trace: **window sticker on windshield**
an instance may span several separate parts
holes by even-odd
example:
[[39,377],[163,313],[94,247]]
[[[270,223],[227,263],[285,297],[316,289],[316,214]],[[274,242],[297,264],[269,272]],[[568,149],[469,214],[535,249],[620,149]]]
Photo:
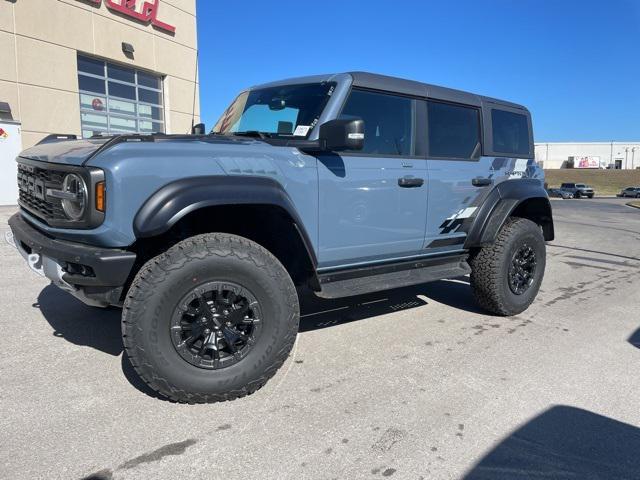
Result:
[[311,127],[309,126],[302,125],[298,125],[295,130],[293,134],[295,136],[307,136],[308,133]]

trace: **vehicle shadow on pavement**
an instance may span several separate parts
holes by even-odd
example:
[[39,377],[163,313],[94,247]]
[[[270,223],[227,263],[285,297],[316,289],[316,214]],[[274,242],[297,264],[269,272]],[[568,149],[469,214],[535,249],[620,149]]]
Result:
[[40,309],[41,313],[54,330],[53,335],[59,338],[63,338],[73,344],[83,346],[87,346],[116,357],[122,353],[123,347],[121,336],[120,322],[121,310],[113,308],[104,309],[87,306],[69,294],[50,284],[42,290],[38,296],[37,302],[33,306]]
[[633,346],[640,349],[640,328],[639,328],[629,337],[627,341]]
[[609,480],[637,478],[640,470],[640,428],[584,410],[568,406],[554,406],[528,422],[510,435],[476,464],[463,480],[508,480],[540,478],[554,478],[603,479]]
[[[430,300],[473,313],[483,312],[475,305],[467,277],[453,280],[446,280],[382,292],[338,299],[323,299],[308,291],[300,291],[301,317],[299,332],[303,332],[320,329],[400,311],[412,309],[428,305]],[[116,357],[122,355],[122,370],[129,383],[141,392],[154,397],[158,396],[137,375],[123,351],[120,322],[121,310],[116,308],[101,309],[87,306],[69,294],[50,284],[41,291],[33,307],[39,309],[43,316],[53,329],[53,335],[76,345],[90,347],[102,352]]]
[[320,329],[386,314],[415,308],[427,305],[430,300],[461,310],[476,314],[481,314],[485,313],[475,304],[467,276],[452,280],[443,280],[425,284],[369,294],[337,299],[325,299],[318,297],[308,290],[299,292],[301,303],[301,311],[300,332]]
[[121,310],[116,308],[101,309],[87,306],[69,294],[50,284],[40,292],[37,303],[32,306],[40,309],[41,313],[54,330],[52,335],[66,340],[76,345],[90,347],[116,357],[122,354],[121,359],[122,370],[125,377],[134,388],[152,397],[159,398],[159,396],[139,378],[124,351],[121,334]]

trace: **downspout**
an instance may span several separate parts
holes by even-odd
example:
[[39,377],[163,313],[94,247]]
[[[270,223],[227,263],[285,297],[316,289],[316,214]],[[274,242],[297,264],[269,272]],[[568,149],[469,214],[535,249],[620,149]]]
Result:
[[610,168],[616,169],[613,161],[613,141],[611,141],[610,159],[610,164],[609,162]]

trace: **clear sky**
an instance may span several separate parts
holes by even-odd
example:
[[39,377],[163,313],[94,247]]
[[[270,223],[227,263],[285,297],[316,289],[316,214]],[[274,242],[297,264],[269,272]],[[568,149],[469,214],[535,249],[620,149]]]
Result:
[[268,81],[311,74],[361,70],[403,77],[495,97],[526,105],[532,111],[536,141],[621,141],[640,140],[640,0],[401,0],[241,1],[197,0],[200,59],[201,103],[203,121],[211,128],[224,109],[241,89]]

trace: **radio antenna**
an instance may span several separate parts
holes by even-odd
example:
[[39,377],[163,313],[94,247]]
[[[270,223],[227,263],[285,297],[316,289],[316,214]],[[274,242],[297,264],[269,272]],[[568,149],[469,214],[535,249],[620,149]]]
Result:
[[196,105],[197,87],[198,77],[199,55],[199,51],[200,50],[196,49],[196,55],[194,83],[194,87],[192,113],[192,117],[191,132],[192,134],[195,124],[195,111]]

